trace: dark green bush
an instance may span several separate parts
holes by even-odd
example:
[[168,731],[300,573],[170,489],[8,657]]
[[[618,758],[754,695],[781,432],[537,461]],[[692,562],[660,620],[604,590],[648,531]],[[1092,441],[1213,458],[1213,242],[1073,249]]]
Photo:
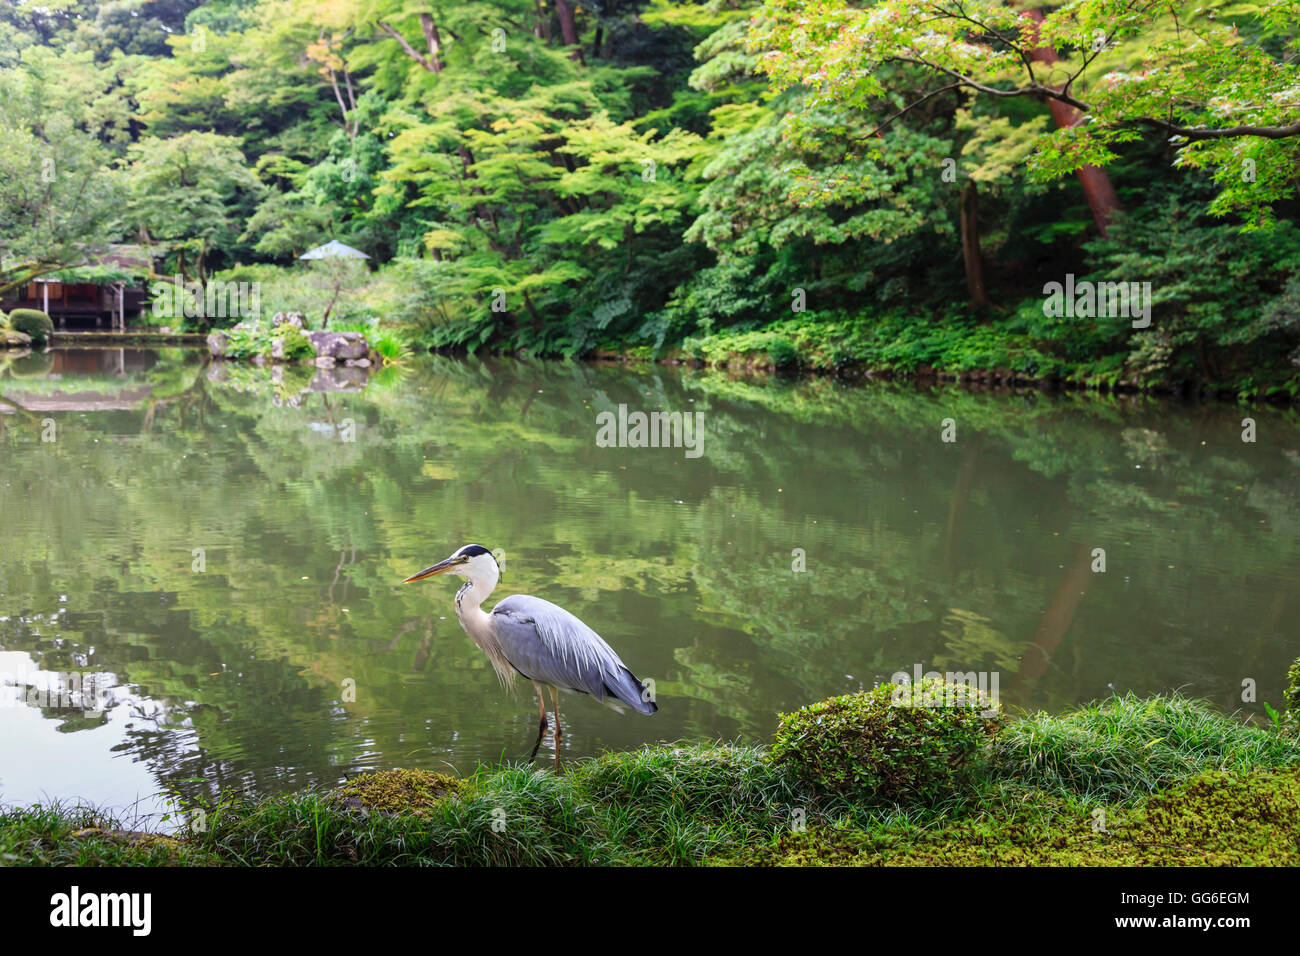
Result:
[[34,344],[44,344],[53,333],[54,327],[50,318],[44,311],[20,308],[12,310],[8,318],[10,326],[18,331],[24,332],[32,338]]
[[778,368],[788,368],[796,366],[799,361],[799,354],[794,344],[787,339],[778,337],[773,339],[768,346],[768,355],[773,365]]
[[871,691],[831,698],[782,716],[771,758],[799,777],[820,788],[850,799],[933,802],[954,796],[969,785],[988,757],[992,737],[1001,726],[1001,712],[967,685],[931,679],[914,688],[888,684]]

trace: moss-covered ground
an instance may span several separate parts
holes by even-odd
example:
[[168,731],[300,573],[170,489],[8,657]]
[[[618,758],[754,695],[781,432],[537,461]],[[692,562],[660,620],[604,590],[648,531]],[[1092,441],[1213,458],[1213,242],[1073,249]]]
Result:
[[191,810],[189,824],[169,837],[126,831],[104,813],[64,805],[0,809],[0,862],[13,865],[838,865],[867,866],[1068,865],[1072,866],[1291,865],[1300,863],[1300,742],[1287,727],[1256,728],[1178,695],[1146,699],[1117,697],[1059,716],[1038,714],[1005,723],[980,774],[959,792],[925,803],[889,800],[870,792],[833,793],[804,779],[768,748],[725,744],[660,745],[571,763],[560,773],[519,765],[485,767],[463,780],[414,769],[364,774],[335,789],[252,799],[234,798]]

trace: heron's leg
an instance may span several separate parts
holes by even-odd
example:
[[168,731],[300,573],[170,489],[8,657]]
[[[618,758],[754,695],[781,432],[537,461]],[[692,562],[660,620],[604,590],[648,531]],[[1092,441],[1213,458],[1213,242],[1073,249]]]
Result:
[[534,760],[538,751],[547,727],[546,714],[544,707],[544,703],[542,687],[539,683],[533,682],[539,705],[540,722],[537,739],[534,747],[528,758],[530,763]]
[[553,706],[554,725],[553,731],[558,747],[559,739],[562,735],[562,730],[560,724],[558,713],[558,688],[551,686],[550,689]]
[[550,688],[553,705],[553,714],[554,720],[553,733],[555,744],[555,760],[557,773],[559,771],[560,765],[560,739],[562,734],[558,712],[558,688],[552,685]]

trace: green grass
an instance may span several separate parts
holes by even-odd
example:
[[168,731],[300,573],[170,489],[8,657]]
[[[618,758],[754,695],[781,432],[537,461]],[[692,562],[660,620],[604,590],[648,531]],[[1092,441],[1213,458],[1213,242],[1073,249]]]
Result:
[[409,336],[403,328],[386,325],[380,325],[371,321],[341,321],[330,324],[329,330],[340,332],[359,332],[365,335],[371,347],[380,354],[386,363],[396,363],[413,353],[413,346]]
[[1240,772],[1300,763],[1300,741],[1224,718],[1203,703],[1177,694],[1146,699],[1131,694],[1109,699],[1062,716],[1038,714],[1010,723],[998,740],[995,756],[998,776],[1056,794],[1076,794],[1088,799],[1127,803],[1203,771],[1224,770]]
[[1300,863],[1300,742],[1276,730],[1255,729],[1180,695],[1112,698],[1061,716],[1038,714],[1012,721],[997,735],[991,759],[973,786],[940,803],[886,802],[873,793],[833,795],[803,779],[763,747],[716,743],[649,746],[568,764],[561,773],[517,765],[486,767],[459,781],[420,771],[388,771],[356,777],[339,789],[264,798],[232,798],[204,808],[205,826],[180,832],[177,839],[148,840],[127,833],[99,811],[55,806],[0,811],[0,858],[4,863],[110,865],[540,865],[894,865],[1074,864],[1137,865]]
[[128,830],[110,815],[93,807],[57,803],[23,808],[0,808],[0,865],[79,866],[128,866],[219,865],[224,861],[213,856],[195,842]]

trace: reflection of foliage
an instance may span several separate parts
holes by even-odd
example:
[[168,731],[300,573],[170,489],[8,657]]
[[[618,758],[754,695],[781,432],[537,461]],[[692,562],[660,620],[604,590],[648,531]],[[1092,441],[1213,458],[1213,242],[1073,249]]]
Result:
[[934,664],[938,668],[966,671],[991,668],[977,666],[989,664],[995,665],[994,669],[1006,673],[1013,673],[1018,670],[1021,656],[1025,648],[1024,642],[1015,640],[993,628],[987,618],[969,611],[953,609],[945,620],[944,636],[944,652],[934,656]]
[[[57,411],[59,442],[39,445],[39,420],[3,413],[3,488],[42,490],[0,513],[3,648],[26,651],[48,669],[106,669],[164,708],[156,726],[140,722],[126,744],[161,775],[264,791],[337,780],[338,769],[378,754],[427,754],[428,762],[497,758],[504,741],[536,729],[527,707],[499,695],[490,668],[451,616],[451,587],[397,586],[396,581],[470,540],[507,551],[500,595],[532,592],[567,607],[605,636],[641,677],[655,677],[663,705],[654,722],[608,720],[585,699],[561,706],[581,748],[629,747],[652,735],[770,734],[776,711],[863,688],[919,661],[955,671],[1001,669],[1008,703],[1056,708],[1116,686],[1230,694],[1240,673],[1261,675],[1260,699],[1280,699],[1265,682],[1294,657],[1290,580],[1300,571],[1292,544],[1300,528],[1300,471],[1284,454],[1300,445],[1293,414],[1261,409],[1255,414],[1271,442],[1242,447],[1236,408],[1177,409],[1154,401],[1004,396],[883,386],[851,389],[831,380],[760,383],[719,374],[572,364],[418,358],[382,372],[358,393],[302,392],[304,368],[202,367],[192,353],[164,352],[144,370],[2,383],[6,398],[149,389],[138,409],[82,415]],[[597,449],[595,413],[619,404],[705,413],[704,458],[688,462],[678,449]],[[1044,676],[1010,690],[1021,646],[1035,634],[1080,545],[1108,547],[1110,573],[1097,576]],[[1139,429],[1142,448],[1159,448],[1163,467],[1135,469],[1125,431]],[[958,445],[937,441],[940,420],[959,421]],[[806,550],[807,572],[791,570],[791,548]],[[350,677],[363,692],[345,703],[339,688]],[[191,571],[193,549],[206,549],[207,571]]]

